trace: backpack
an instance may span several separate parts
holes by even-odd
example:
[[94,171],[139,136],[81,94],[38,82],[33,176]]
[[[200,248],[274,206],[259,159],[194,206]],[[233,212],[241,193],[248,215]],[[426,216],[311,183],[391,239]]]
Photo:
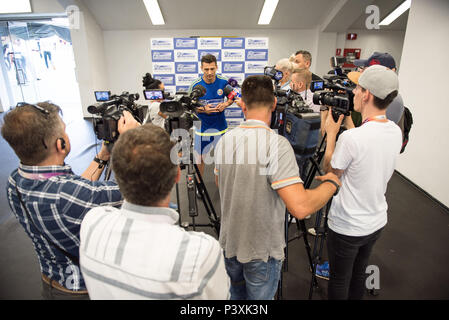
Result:
[[413,119],[411,111],[406,107],[404,105],[404,111],[402,116],[399,122],[399,125],[402,131],[403,137],[402,147],[400,153],[404,152],[405,148],[409,141],[409,133],[411,129],[413,123]]

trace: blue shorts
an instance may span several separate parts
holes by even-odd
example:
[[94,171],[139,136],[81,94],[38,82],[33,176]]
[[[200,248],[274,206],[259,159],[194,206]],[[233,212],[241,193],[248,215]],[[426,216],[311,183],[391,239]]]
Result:
[[221,137],[224,133],[215,135],[199,135],[195,132],[194,144],[194,148],[195,152],[199,155],[204,155],[210,153],[218,142]]

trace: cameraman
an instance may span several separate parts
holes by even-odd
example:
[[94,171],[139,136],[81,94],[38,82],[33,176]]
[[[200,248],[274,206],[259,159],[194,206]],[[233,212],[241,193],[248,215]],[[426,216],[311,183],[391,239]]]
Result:
[[279,82],[280,88],[281,90],[285,90],[287,91],[291,89],[291,85],[290,84],[291,80],[291,76],[294,68],[293,64],[290,62],[288,58],[283,58],[285,59],[281,59],[276,63],[275,68],[277,70],[282,71],[283,75],[283,77]]
[[242,84],[242,109],[247,120],[223,136],[218,143],[215,150],[215,179],[220,192],[222,220],[219,241],[225,253],[225,263],[227,272],[231,279],[231,299],[273,299],[279,280],[285,245],[285,207],[293,215],[300,219],[318,210],[329,200],[336,191],[340,182],[334,173],[330,173],[317,179],[323,182],[315,190],[304,189],[293,149],[286,138],[270,129],[271,115],[276,106],[276,100],[271,79],[267,76],[248,76]]
[[[76,176],[64,161],[71,149],[70,141],[65,129],[65,125],[59,114],[60,108],[54,104],[43,102],[36,104],[25,104],[19,105],[4,116],[4,123],[1,130],[2,136],[14,150],[20,161],[19,167],[9,177],[7,185],[7,195],[11,209],[33,242],[41,268],[44,299],[87,299],[88,297],[83,278],[79,271],[79,231],[81,222],[88,209],[101,205],[121,206],[122,198],[117,185],[111,181],[97,182],[110,156],[105,144],[82,176]],[[122,133],[138,125],[130,113],[124,112],[118,123],[118,131]]]
[[227,122],[223,111],[232,104],[232,100],[224,101],[224,89],[229,82],[225,77],[216,74],[218,66],[216,57],[211,54],[206,54],[201,59],[201,68],[203,76],[195,80],[191,85],[189,89],[189,95],[195,86],[200,85],[206,89],[206,94],[199,99],[204,102],[204,106],[197,108],[198,116],[201,121],[201,128],[195,128],[195,150],[199,157],[197,158],[198,166],[202,176],[204,173],[204,162],[203,155],[208,153],[227,130]]
[[[149,107],[148,112],[150,118],[152,123],[164,129],[165,127],[165,121],[168,117],[160,111],[160,103],[164,100],[162,99],[158,100],[152,101]],[[159,80],[150,78],[152,80],[145,89],[150,90],[159,90],[164,91],[165,87],[163,83]]]
[[335,122],[330,111],[326,121],[327,145],[324,158],[324,169],[341,177],[342,186],[338,195],[333,199],[328,218],[329,231],[327,240],[330,274],[328,293],[329,299],[362,299],[365,290],[366,268],[372,249],[387,221],[387,203],[385,197],[386,188],[395,168],[396,158],[400,151],[402,143],[402,136],[399,127],[386,117],[386,108],[397,95],[398,79],[396,73],[383,66],[375,65],[366,69],[362,74],[354,72],[349,74],[349,79],[358,85],[354,90],[354,109],[361,113],[363,121],[360,127],[342,132],[336,144],[336,137],[343,119],[343,115]]
[[82,272],[85,277],[90,297],[96,299],[229,299],[229,279],[225,271],[223,253],[217,240],[201,232],[187,232],[177,224],[179,216],[175,210],[168,208],[171,190],[180,178],[180,168],[170,160],[170,152],[174,144],[164,130],[152,124],[146,124],[120,136],[112,152],[112,162],[116,178],[125,200],[121,209],[109,207],[98,207],[88,212],[82,223],[80,251]]
[[294,69],[292,74],[291,81],[291,86],[293,91],[300,94],[303,99],[310,108],[315,112],[320,112],[320,106],[313,103],[313,94],[310,89],[310,84],[312,80],[312,74],[309,70],[305,69],[301,69],[297,68],[299,69]]
[[[295,62],[296,63],[298,68],[306,68],[308,71],[311,65],[312,59],[311,53],[305,50],[300,50],[295,53],[294,63]],[[312,74],[312,81],[322,80],[322,78],[317,75],[313,73]]]

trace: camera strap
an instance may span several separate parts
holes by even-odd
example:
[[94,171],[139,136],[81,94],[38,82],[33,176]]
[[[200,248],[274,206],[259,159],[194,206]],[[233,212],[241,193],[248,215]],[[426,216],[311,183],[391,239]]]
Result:
[[[79,265],[79,258],[72,255],[57,245],[51,240],[42,232],[39,233],[47,240],[47,242],[60,252],[62,254],[74,263],[74,264]],[[15,189],[16,188],[17,195],[26,215],[28,220],[32,223],[35,228],[39,231],[39,229],[31,217],[31,215],[22,199],[22,197],[19,191],[16,183]]]

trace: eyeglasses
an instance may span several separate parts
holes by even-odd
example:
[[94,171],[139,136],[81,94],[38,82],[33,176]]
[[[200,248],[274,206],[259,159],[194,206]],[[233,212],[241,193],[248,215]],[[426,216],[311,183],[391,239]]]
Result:
[[42,107],[35,104],[32,104],[24,102],[20,102],[18,103],[17,103],[16,107],[31,106],[36,109],[42,113],[47,116],[48,115],[50,114],[48,110],[47,110]]

